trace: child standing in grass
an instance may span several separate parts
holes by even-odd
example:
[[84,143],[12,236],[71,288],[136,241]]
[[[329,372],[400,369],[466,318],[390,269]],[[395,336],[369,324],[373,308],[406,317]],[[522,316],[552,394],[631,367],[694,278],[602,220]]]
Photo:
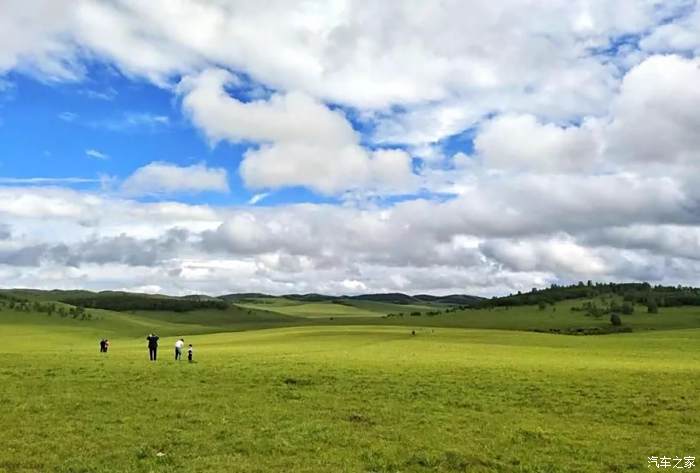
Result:
[[190,343],[187,352],[188,353],[187,357],[189,362],[192,362],[193,360],[193,347]]

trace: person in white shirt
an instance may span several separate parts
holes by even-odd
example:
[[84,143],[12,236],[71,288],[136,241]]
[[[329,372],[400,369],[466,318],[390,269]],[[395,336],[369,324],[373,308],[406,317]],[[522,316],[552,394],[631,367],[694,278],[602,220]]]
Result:
[[175,347],[175,360],[181,360],[182,352],[182,350],[184,346],[184,339],[180,339],[176,342]]

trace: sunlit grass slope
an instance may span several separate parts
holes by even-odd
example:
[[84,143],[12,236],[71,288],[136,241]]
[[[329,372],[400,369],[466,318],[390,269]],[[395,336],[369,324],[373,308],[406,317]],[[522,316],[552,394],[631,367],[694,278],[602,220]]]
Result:
[[[536,306],[520,306],[509,308],[502,307],[489,309],[469,309],[429,316],[424,313],[417,317],[406,314],[402,317],[391,317],[383,320],[379,323],[409,325],[497,329],[510,330],[545,330],[553,328],[563,329],[581,327],[596,327],[605,328],[611,325],[609,316],[593,317],[581,311],[571,311],[572,307],[578,307],[592,299],[581,299],[561,302],[542,310]],[[621,315],[623,326],[628,327],[635,331],[680,329],[685,328],[700,328],[700,307],[683,307],[661,308],[657,314],[648,313],[645,306],[637,305],[633,314]]]
[[[601,336],[578,337],[511,331],[409,326],[312,326],[226,333],[226,327],[246,326],[254,313],[240,312],[238,324],[219,314],[102,314],[92,321],[74,321],[38,314],[14,314],[6,311],[0,314],[0,428],[3,432],[0,471],[118,472],[345,471],[353,472],[492,471],[647,471],[647,455],[697,455],[699,424],[700,329],[664,330]],[[170,349],[179,335],[195,346],[196,363],[174,362]],[[149,363],[143,335],[152,329],[161,335],[160,361]],[[97,341],[107,332],[113,343],[108,355],[98,353]],[[204,323],[217,321],[208,332]]]
[[281,297],[273,298],[260,297],[248,299],[241,302],[235,302],[237,306],[253,309],[261,309],[298,317],[317,318],[381,317],[390,313],[405,311],[407,316],[410,312],[421,311],[430,311],[436,308],[447,308],[444,304],[439,305],[400,304],[395,304],[382,302],[348,299],[334,301],[308,302],[289,299]]

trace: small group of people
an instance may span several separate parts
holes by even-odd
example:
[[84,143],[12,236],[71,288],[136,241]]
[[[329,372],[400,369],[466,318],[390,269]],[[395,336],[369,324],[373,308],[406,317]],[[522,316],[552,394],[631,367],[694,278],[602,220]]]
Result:
[[[157,356],[159,336],[152,333],[145,337],[148,343],[149,355],[149,359],[152,361],[157,361]],[[175,342],[175,360],[180,361],[182,358],[182,354],[184,347],[184,339],[180,338]],[[110,343],[108,339],[101,339],[99,343],[101,353],[107,353]],[[187,351],[187,358],[189,362],[193,362],[193,345],[189,344]]]
[[[184,347],[184,339],[178,339],[175,344],[175,360],[181,360],[182,356],[182,351]],[[193,348],[192,344],[189,344],[187,352],[188,352],[188,361],[191,362],[193,361]]]
[[[149,353],[149,357],[151,361],[157,361],[157,353],[158,343],[159,337],[152,333],[145,338],[148,342]],[[184,346],[184,339],[181,338],[176,341],[175,346],[175,360],[180,361],[182,358],[182,353]],[[189,362],[193,362],[193,345],[189,344],[187,351],[187,357]]]

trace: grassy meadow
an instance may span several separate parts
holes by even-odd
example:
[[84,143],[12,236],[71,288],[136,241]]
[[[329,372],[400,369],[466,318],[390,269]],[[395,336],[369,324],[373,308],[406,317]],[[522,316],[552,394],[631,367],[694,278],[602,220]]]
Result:
[[415,312],[430,311],[435,309],[444,308],[444,306],[421,304],[410,304],[400,305],[374,301],[352,300],[342,300],[338,302],[306,302],[288,299],[283,297],[270,298],[250,299],[235,305],[249,309],[264,310],[286,315],[310,318],[350,318],[381,317],[399,310],[408,312]]
[[[117,312],[91,309],[91,321],[4,308],[0,312],[0,428],[3,433],[0,472],[222,472],[315,471],[346,472],[534,472],[649,471],[647,456],[698,456],[700,405],[700,308],[663,308],[659,314],[636,313],[623,318],[634,332],[593,336],[572,336],[530,332],[535,328],[609,324],[570,310],[574,300],[540,310],[536,306],[455,311],[432,316],[384,316],[388,313],[415,311],[399,306],[365,315],[339,317],[331,310],[345,309],[344,304],[310,303],[283,305],[282,312],[269,304],[187,312],[147,311]],[[195,363],[173,361],[172,345],[179,336],[195,346]],[[149,362],[144,336],[152,330],[161,336],[158,362]],[[112,341],[108,354],[98,353],[98,341],[105,336]],[[313,305],[312,312],[287,310],[302,305]]]

